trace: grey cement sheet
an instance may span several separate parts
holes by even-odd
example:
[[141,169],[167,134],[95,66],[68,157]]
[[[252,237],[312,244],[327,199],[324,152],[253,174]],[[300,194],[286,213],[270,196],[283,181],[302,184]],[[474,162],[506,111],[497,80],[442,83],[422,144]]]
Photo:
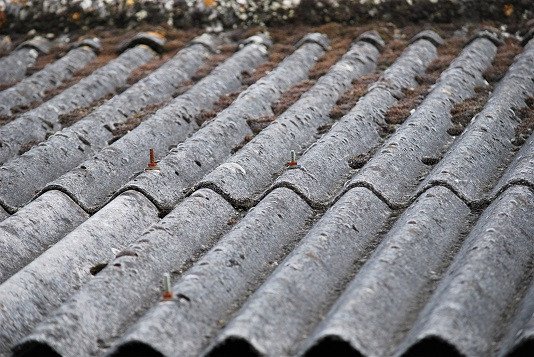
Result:
[[205,187],[213,189],[229,199],[232,203],[242,206],[251,206],[264,194],[275,177],[285,168],[285,164],[290,160],[290,150],[301,152],[314,141],[318,127],[330,122],[328,114],[339,98],[349,87],[353,80],[375,69],[379,51],[376,47],[367,40],[361,39],[353,44],[348,52],[330,69],[328,73],[321,77],[312,88],[301,96],[299,100],[278,117],[273,123],[263,130],[234,155],[203,178],[197,187]]
[[417,310],[423,307],[425,300],[429,298],[433,282],[439,279],[440,275],[451,260],[451,251],[461,240],[461,231],[465,230],[470,210],[454,193],[444,187],[436,187],[422,195],[398,219],[368,260],[361,268],[306,344],[309,355],[320,355],[328,350],[327,346],[347,344],[352,354],[368,356],[392,356],[415,319]]
[[516,135],[516,129],[520,122],[515,112],[526,107],[528,98],[534,96],[534,79],[530,73],[534,67],[534,40],[531,40],[524,50],[510,67],[503,79],[499,82],[482,111],[474,118],[462,134],[421,185],[420,190],[435,185],[444,185],[449,187],[465,200],[471,203],[477,203],[484,200],[502,173],[502,169],[508,165],[512,158],[513,140]]
[[[534,226],[532,222],[534,207],[534,192],[527,187],[521,186],[513,186],[504,192],[484,211],[441,281],[427,305],[421,313],[404,346],[407,356],[418,356],[439,347],[445,352],[474,356],[490,355],[496,352],[496,341],[501,334],[501,325],[507,325],[510,316],[520,303],[523,295],[522,291],[531,276],[534,253]],[[466,290],[466,286],[473,287]]]
[[499,356],[527,356],[532,351],[534,340],[534,281],[531,281],[528,291],[523,299],[522,303],[515,314],[513,321],[510,325],[507,335],[503,341],[502,347],[499,352]]
[[353,172],[350,163],[351,159],[359,155],[367,155],[382,142],[380,135],[380,127],[385,124],[384,116],[388,109],[403,97],[403,90],[417,85],[416,76],[423,73],[430,62],[436,57],[437,53],[435,46],[424,38],[420,38],[408,47],[403,53],[370,88],[350,112],[333,125],[330,131],[319,140],[298,160],[299,168],[285,171],[275,182],[274,187],[288,187],[302,194],[312,204],[316,206],[326,206],[336,195]]
[[[181,50],[171,59],[155,71],[132,86],[122,93],[117,95],[72,126],[61,131],[51,137],[45,142],[33,148],[28,152],[0,167],[0,204],[12,212],[23,206],[47,184],[73,168],[91,155],[97,152],[114,138],[112,132],[119,124],[126,122],[129,117],[142,111],[146,106],[171,99],[174,92],[186,81],[190,78],[207,59],[211,52],[205,43],[216,45],[220,42],[215,37],[203,35],[192,41],[191,45]],[[196,44],[197,40],[202,40],[203,44]]]
[[36,49],[25,47],[27,48],[21,48],[14,51],[7,56],[0,59],[0,83],[1,85],[17,82],[24,78],[28,68],[32,66],[35,63],[39,53]]
[[351,275],[355,265],[363,261],[382,230],[391,212],[388,207],[366,188],[354,188],[348,192],[316,223],[299,244],[271,275],[265,283],[250,297],[242,308],[216,338],[209,350],[209,356],[237,355],[247,349],[241,346],[246,345],[249,350],[261,355],[279,356],[296,354],[304,336],[312,331],[314,327],[327,312],[329,307],[335,300]]
[[147,351],[156,351],[165,355],[197,356],[213,334],[219,329],[222,321],[226,321],[243,300],[249,295],[276,266],[283,257],[303,235],[314,213],[312,209],[292,191],[282,188],[270,193],[253,209],[226,235],[182,276],[177,281],[173,287],[174,300],[159,302],[133,326],[118,343],[113,354],[125,356],[131,353],[130,346],[144,345]]
[[254,136],[246,121],[273,114],[271,107],[290,87],[307,78],[309,70],[325,52],[323,47],[327,41],[326,36],[318,34],[309,34],[303,38],[298,49],[264,77],[241,93],[231,106],[221,112],[210,122],[204,126],[190,138],[174,149],[158,163],[159,171],[146,172],[141,174],[124,186],[121,190],[134,189],[139,190],[152,199],[161,210],[171,210],[199,180],[233,154],[238,146],[248,137]]
[[228,202],[212,191],[205,189],[196,192],[187,198],[163,219],[145,231],[139,239],[117,254],[115,259],[104,269],[89,281],[52,315],[41,323],[16,348],[22,352],[31,350],[35,347],[46,346],[65,356],[101,355],[114,339],[122,334],[127,326],[136,320],[139,315],[161,298],[161,280],[164,273],[173,272],[174,278],[180,274],[200,255],[215,243],[225,231],[232,227],[230,222],[237,219],[237,213]]
[[21,148],[26,145],[35,144],[45,140],[47,136],[61,129],[60,115],[69,113],[76,109],[85,107],[109,94],[113,93],[126,84],[127,79],[134,70],[154,58],[155,52],[145,45],[140,45],[123,53],[118,57],[72,86],[36,108],[25,113],[11,122],[0,128],[0,163],[4,163],[9,159],[18,156]]
[[48,65],[44,68],[4,91],[0,92],[0,115],[4,116],[8,116],[12,114],[12,109],[38,102],[41,102],[47,91],[58,87],[66,80],[72,77],[76,72],[84,67],[97,56],[95,52],[91,47],[84,46],[73,49],[60,59]]
[[143,230],[158,219],[158,211],[141,193],[130,191],[119,196],[57,243],[53,245],[24,268],[0,285],[0,299],[2,303],[2,312],[0,316],[0,323],[3,327],[0,332],[0,353],[5,352],[19,339],[29,332],[41,320],[61,304],[70,295],[77,291],[81,286],[92,278],[91,268],[95,265],[112,259],[114,250],[120,251],[137,238]]
[[29,263],[50,246],[54,244],[88,218],[87,214],[73,201],[64,193],[57,191],[50,191],[38,198],[22,210],[0,222],[0,255],[11,259],[0,259],[0,283],[4,282],[10,276]]
[[370,188],[385,200],[393,207],[400,207],[408,205],[413,199],[420,178],[425,176],[431,169],[423,162],[424,157],[438,158],[452,140],[447,131],[452,125],[450,111],[453,105],[473,96],[475,87],[483,85],[485,81],[482,75],[485,70],[491,63],[496,53],[496,45],[485,37],[478,37],[468,44],[460,54],[442,74],[433,89],[411,115],[383,145],[378,151],[352,179],[348,184],[348,187],[362,186]]
[[6,218],[9,217],[9,213],[7,212],[0,206],[0,222]]
[[250,44],[219,66],[209,75],[184,94],[177,98],[145,120],[141,124],[121,138],[103,149],[92,158],[82,163],[75,169],[67,173],[46,186],[44,190],[59,189],[69,193],[79,205],[88,211],[93,212],[97,210],[126,182],[147,167],[149,156],[149,149],[153,148],[158,157],[164,156],[171,148],[182,142],[199,129],[195,118],[203,110],[209,110],[221,96],[231,93],[241,88],[244,72],[249,72],[265,61],[267,52],[263,44]]

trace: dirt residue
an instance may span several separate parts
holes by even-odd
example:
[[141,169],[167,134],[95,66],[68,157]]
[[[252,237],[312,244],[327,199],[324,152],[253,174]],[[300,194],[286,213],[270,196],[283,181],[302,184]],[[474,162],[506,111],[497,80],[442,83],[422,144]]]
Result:
[[447,131],[451,136],[459,135],[472,119],[484,106],[490,94],[490,89],[485,87],[476,87],[474,96],[462,102],[456,104],[451,111],[452,116],[451,120],[454,125]]
[[246,135],[241,143],[239,144],[231,150],[231,154],[234,154],[247,144],[247,143],[251,141],[253,137],[252,135]]
[[529,97],[526,102],[527,106],[520,109],[518,115],[521,121],[516,130],[516,137],[514,141],[517,144],[521,144],[531,135],[534,130],[534,97]]
[[272,105],[273,115],[278,116],[288,109],[292,105],[300,98],[302,94],[308,91],[316,82],[312,80],[303,80],[294,86],[284,93],[282,95],[279,100]]
[[20,147],[18,154],[21,155],[25,154],[24,153],[28,151],[34,146],[38,144],[38,142],[32,141],[25,143]]
[[127,121],[116,126],[112,133],[114,137],[113,140],[114,142],[129,132],[134,129],[145,119],[153,114],[159,109],[166,105],[169,102],[159,102],[161,103],[156,103],[148,106],[138,113],[129,117]]
[[352,41],[360,34],[364,32],[365,28],[347,27],[342,26],[339,24],[327,24],[314,29],[304,26],[286,26],[279,28],[271,29],[271,35],[274,41],[279,41],[283,43],[287,46],[288,50],[295,47],[289,45],[290,43],[294,44],[307,34],[313,32],[319,32],[327,35],[331,43],[331,47],[319,60],[312,68],[309,73],[309,79],[300,82],[285,92],[277,102],[273,104],[272,108],[275,116],[280,115],[299,99],[303,93],[307,92],[316,82],[316,80],[326,74],[340,59],[348,50]]
[[[386,42],[378,61],[378,72],[384,70],[393,63],[408,43],[409,38],[427,26],[411,25],[400,27],[388,22],[376,21],[362,25],[353,25],[330,23],[314,27],[301,24],[282,25],[275,28],[253,27],[246,29],[234,30],[230,36],[236,42],[262,31],[268,31],[274,44],[269,50],[269,59],[251,73],[245,74],[243,80],[244,87],[252,84],[265,75],[295,50],[294,44],[307,34],[313,32],[325,33],[331,41],[331,47],[311,70],[309,79],[296,85],[285,93],[273,107],[276,117],[290,106],[339,60],[349,48],[352,41],[365,31],[377,30]],[[168,26],[139,25],[136,29],[126,31],[118,28],[96,27],[87,32],[83,32],[83,36],[96,36],[102,39],[102,53],[87,66],[57,88],[46,93],[45,100],[51,98],[115,58],[117,46],[141,31],[152,30],[165,34],[168,40],[162,56],[135,70],[128,81],[128,86],[150,74],[169,59],[190,40],[201,33],[201,29],[178,30]],[[428,88],[456,55],[465,42],[467,37],[453,35],[460,27],[456,24],[433,24],[435,30],[448,40],[439,49],[439,58],[431,64],[427,74],[420,78],[420,86],[407,90],[406,96],[389,114],[389,121],[393,125],[402,123],[409,113],[423,98]],[[342,96],[332,112],[332,118],[338,118],[346,114],[355,104],[360,96],[364,94],[368,86],[377,79],[378,74],[370,74],[355,81],[353,87]],[[237,47],[233,42],[220,47],[221,52],[210,57],[194,76],[177,90],[174,96],[180,95],[211,72],[214,68],[236,51]],[[221,98],[212,111],[202,113],[198,122],[202,123],[212,118],[220,110],[228,106],[235,97],[235,94]],[[68,127],[103,102],[99,101],[90,107],[80,109],[60,119]],[[68,49],[58,47],[50,55],[40,56],[33,70],[38,70],[65,53]],[[507,49],[499,51],[498,58],[509,59],[519,52],[520,48],[516,40],[507,40]],[[487,72],[488,81],[502,77],[502,67],[507,69],[507,63],[497,60],[495,67]],[[266,126],[273,119],[259,118],[250,122],[253,131],[257,132]],[[476,25],[469,25],[465,36],[469,36],[478,29]],[[0,118],[0,125],[14,118]],[[20,108],[18,114],[35,106],[37,104],[24,108]],[[70,33],[72,41],[79,36],[75,33]]]
[[[174,30],[166,33],[171,33],[170,40],[165,47],[165,54],[136,69],[128,79],[128,84],[132,85],[152,73],[176,54],[193,37],[198,33],[195,31],[187,33],[183,31]],[[180,94],[184,92],[201,79],[234,52],[236,46],[223,46],[220,53],[209,57],[205,64],[195,73],[191,80],[185,82],[177,90],[175,94]],[[137,126],[147,117],[168,102],[160,102],[148,106],[137,114],[132,116],[124,123],[118,126],[114,133],[115,139],[119,138]],[[85,116],[91,111],[102,104],[114,95],[108,95],[105,99],[98,101],[91,106],[86,108],[81,108],[60,117],[60,121],[64,127],[70,126]],[[113,41],[107,41],[105,48],[95,62],[103,65],[115,57],[114,52],[121,43],[135,34],[135,31],[129,36],[122,36]],[[86,67],[75,76],[80,79],[89,74],[97,68],[92,68]],[[128,88],[128,85],[120,89],[114,94],[119,94]],[[66,82],[62,87],[67,86]],[[60,87],[56,91],[60,92]]]
[[[8,118],[3,118],[2,122],[7,122],[13,119],[18,115],[35,108],[87,77],[100,68],[104,66],[117,57],[117,48],[125,41],[132,37],[142,29],[126,31],[118,29],[94,31],[83,35],[83,37],[97,37],[101,39],[102,50],[98,56],[77,72],[70,78],[57,87],[44,92],[44,96],[39,100],[27,105],[22,106],[12,109],[13,115]],[[125,90],[130,86],[154,71],[176,54],[189,41],[201,31],[193,30],[187,31],[168,28],[157,27],[150,30],[159,32],[165,35],[168,40],[165,46],[165,50],[164,54],[133,71],[125,86],[118,88],[117,93],[120,93]],[[54,46],[49,54],[39,56],[35,65],[28,70],[28,76],[41,70],[47,65],[64,56],[69,50],[67,46]],[[78,113],[72,113],[64,117],[72,116],[66,121],[73,123],[73,118],[80,118],[79,113],[86,112],[91,108],[95,108],[103,102],[98,101],[88,108],[83,108],[76,111]]]
[[204,110],[198,115],[195,118],[196,123],[200,126],[210,121],[217,116],[218,112],[219,113],[231,105],[240,93],[239,91],[221,96],[218,101],[214,104],[212,108],[208,110]]
[[63,128],[69,127],[77,122],[86,116],[93,111],[93,109],[98,107],[102,105],[114,95],[110,94],[97,101],[90,106],[86,107],[78,108],[68,113],[59,116],[59,121]]
[[330,118],[336,120],[342,117],[348,113],[356,104],[361,97],[366,93],[369,86],[373,83],[380,77],[380,73],[373,73],[361,77],[354,81],[351,89],[344,93],[333,108],[330,113]]
[[250,127],[252,131],[255,135],[257,134],[264,129],[273,122],[276,118],[276,116],[263,116],[263,117],[252,119],[247,120],[247,122]]
[[382,71],[386,70],[389,66],[393,64],[394,62],[400,55],[404,50],[408,44],[406,40],[397,39],[393,39],[387,43],[385,47],[382,51],[378,61],[378,65],[377,66],[378,70]]
[[269,51],[269,57],[268,61],[258,67],[249,77],[245,79],[243,83],[246,85],[251,85],[264,76],[283,60],[283,59],[289,55],[293,52],[293,46],[281,43],[272,46],[272,47]]
[[505,74],[512,63],[516,55],[518,55],[523,49],[517,40],[509,38],[500,46],[493,62],[491,66],[485,71],[484,76],[487,81],[492,85],[494,85],[499,81],[500,81]]
[[371,157],[371,153],[363,153],[365,154],[360,154],[350,157],[348,161],[349,166],[353,169],[359,169],[363,167],[370,159]]
[[[221,111],[228,107],[237,97],[241,92],[271,71],[275,69],[280,63],[285,58],[293,52],[293,46],[289,45],[285,42],[275,44],[270,48],[268,60],[251,72],[242,72],[242,86],[241,91],[222,96],[212,108],[203,112],[195,118],[199,126],[211,120]],[[238,36],[248,37],[258,33],[260,29],[251,29],[247,31],[237,31],[232,34],[235,41],[239,40]]]
[[[164,53],[158,57],[158,58],[147,63],[134,70],[128,79],[128,84],[131,85],[148,75],[172,58],[178,52],[185,47],[188,42],[198,35],[199,31],[187,31],[170,28],[168,27],[164,28],[160,28],[156,31],[164,35],[167,40],[164,50]],[[154,29],[150,30],[154,32]]]
[[[377,63],[377,72],[363,76],[355,80],[351,89],[343,94],[330,113],[330,118],[335,119],[339,119],[348,113],[356,104],[361,97],[366,93],[369,86],[378,80],[383,71],[387,69],[400,55],[406,47],[407,42],[399,39],[395,39],[388,42],[383,48]],[[387,31],[385,37],[388,37]]]
[[488,86],[482,87],[476,87],[474,96],[462,102],[456,104],[451,111],[453,127],[449,128],[448,133],[453,136],[460,135],[476,114],[482,110],[491,94],[495,86],[504,76],[513,62],[515,56],[521,52],[522,48],[516,40],[507,39],[503,45],[499,47],[495,59],[490,67],[484,72],[484,76],[488,83]]
[[235,53],[237,46],[233,44],[225,44],[220,46],[217,54],[210,56],[206,62],[202,65],[192,77],[191,80],[194,82],[196,82],[207,76],[211,71],[223,62],[228,59],[231,55]]
[[[454,37],[447,40],[442,46],[438,47],[438,55],[436,59],[430,63],[425,73],[421,76],[417,77],[418,86],[405,89],[403,98],[390,108],[386,114],[385,119],[387,124],[392,125],[401,125],[409,116],[422,102],[428,93],[431,87],[439,78],[441,74],[459,54],[465,43],[463,38]],[[385,134],[391,132],[391,129],[386,129]]]

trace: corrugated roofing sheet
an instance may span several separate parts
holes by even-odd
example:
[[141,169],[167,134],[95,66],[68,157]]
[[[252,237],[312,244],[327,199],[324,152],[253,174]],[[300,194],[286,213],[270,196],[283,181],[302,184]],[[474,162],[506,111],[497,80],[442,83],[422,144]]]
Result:
[[[121,47],[126,51],[76,83],[60,88],[77,70],[102,57],[87,41],[36,73],[7,86],[0,94],[8,122],[0,127],[0,248],[0,268],[0,355],[12,352],[17,356],[158,355],[175,356],[268,355],[277,356],[310,355],[418,356],[436,353],[471,356],[533,354],[534,170],[534,137],[518,140],[525,114],[531,112],[534,93],[534,39],[521,48],[515,39],[502,46],[497,34],[485,31],[469,40],[459,34],[444,40],[428,29],[407,42],[384,41],[376,31],[363,32],[351,43],[341,44],[320,33],[309,33],[292,48],[280,46],[263,34],[242,39],[240,34],[197,36],[146,77],[132,84],[127,79],[153,62],[165,44],[155,34],[143,34]],[[462,133],[458,131],[454,108],[477,99],[480,105]],[[492,63],[512,43],[520,54],[488,81]],[[222,61],[217,51],[236,39],[243,40],[237,51],[206,74],[209,63]],[[333,112],[345,104],[347,93],[360,99],[339,118]],[[36,107],[16,115],[9,110],[42,100]],[[404,106],[407,118],[394,123],[390,116]],[[88,106],[92,107],[69,122],[60,118]],[[450,40],[460,44],[456,52],[443,50]],[[59,88],[60,92],[48,99],[42,92]],[[170,274],[170,286],[160,286],[164,274]],[[150,149],[155,149],[157,161],[148,163]],[[337,62],[328,56],[334,51],[340,54]],[[99,100],[131,84],[103,102]],[[285,54],[276,59],[273,48]]]
[[21,44],[13,51],[6,56],[0,59],[0,84],[4,85],[17,82],[24,78],[29,67],[31,67],[36,61],[39,54],[47,53],[50,49],[50,44],[48,40],[39,36],[38,36],[30,40],[26,41]]

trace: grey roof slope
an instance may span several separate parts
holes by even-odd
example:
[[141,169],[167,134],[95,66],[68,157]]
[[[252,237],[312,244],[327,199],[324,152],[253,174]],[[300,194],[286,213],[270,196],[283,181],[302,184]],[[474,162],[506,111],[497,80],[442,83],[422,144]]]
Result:
[[[160,296],[159,283],[162,271],[175,271],[174,275],[180,274],[180,267],[192,261],[216,241],[229,227],[228,222],[237,218],[237,211],[226,201],[212,191],[204,189],[196,191],[155,225],[146,230],[140,238],[125,251],[110,262],[111,269],[104,269],[86,284],[53,314],[47,322],[38,325],[26,341],[29,346],[41,344],[63,355],[101,354],[115,335],[119,336],[128,324],[134,322],[139,314],[158,301]],[[117,291],[122,298],[117,298]]]
[[1,259],[0,264],[0,281],[3,282],[13,274],[31,261],[88,218],[88,214],[65,194],[59,191],[51,191],[40,196],[24,209],[0,222],[0,248],[2,256],[11,256],[13,259]]
[[[12,216],[0,219],[0,255],[14,258],[0,261],[0,299],[4,306],[0,314],[0,355],[12,349],[16,356],[63,355],[300,355],[419,355],[438,350],[450,355],[507,355],[532,353],[532,280],[534,253],[533,135],[517,153],[510,142],[520,121],[511,113],[526,107],[528,98],[534,96],[533,40],[527,43],[480,111],[460,136],[449,135],[452,106],[472,97],[498,50],[499,40],[484,32],[469,41],[413,112],[387,139],[380,130],[386,123],[386,112],[402,99],[436,57],[441,38],[427,30],[415,38],[346,115],[335,123],[329,114],[339,98],[364,75],[374,71],[384,43],[376,32],[363,33],[339,61],[271,124],[256,134],[247,122],[273,113],[271,106],[290,88],[304,79],[329,46],[326,38],[319,34],[308,35],[288,57],[263,78],[244,90],[242,70],[251,71],[266,61],[268,40],[253,36],[230,59],[115,142],[110,129],[157,100],[157,87],[169,101],[178,84],[188,80],[219,42],[215,40],[189,46],[166,65],[69,128],[64,129],[0,169],[0,204]],[[200,108],[211,109],[220,96],[237,90],[242,92],[230,106],[200,127],[194,119]],[[158,170],[143,171],[149,147],[162,156]],[[160,283],[163,273],[171,273],[172,299],[162,298]],[[446,166],[458,177],[474,177],[469,182],[432,179],[442,172]],[[348,166],[349,158],[364,154],[372,157],[361,169]],[[298,166],[286,168],[290,150],[299,152]],[[176,71],[174,66],[191,66],[167,83],[164,77]],[[422,158],[444,156],[433,169]],[[79,135],[90,144],[88,151],[78,150]],[[143,94],[147,102],[135,102]]]
[[[240,88],[243,73],[252,70],[265,60],[262,44],[250,44],[237,54],[184,94],[167,105],[123,137],[105,148],[95,156],[46,186],[45,190],[58,189],[69,194],[85,210],[93,212],[101,208],[119,188],[132,177],[144,169],[146,165],[146,153],[151,147],[160,155],[165,156],[171,147],[178,145],[199,128],[194,118],[203,110],[210,109],[219,98]],[[292,81],[285,85],[281,81],[274,86],[252,93],[252,96],[258,98],[256,105],[261,107],[261,99],[267,90],[276,93],[277,86],[286,89]],[[311,64],[322,49],[316,44],[307,57]],[[237,121],[238,115],[252,114],[250,110],[240,108],[243,112],[234,111],[232,115]],[[236,107],[242,105],[241,99],[235,102]],[[124,161],[123,157],[130,157],[129,161]],[[305,69],[311,65],[303,63]],[[252,90],[243,92],[244,96]],[[171,176],[176,176],[174,169]],[[263,106],[270,104],[266,95],[267,104]]]
[[[242,116],[258,108],[254,106],[246,105],[252,101],[245,98],[259,98],[265,91],[272,92],[271,96],[275,98],[279,96],[281,89],[289,87],[292,83],[296,83],[300,77],[305,76],[311,65],[316,59],[315,55],[319,55],[325,51],[313,40],[310,44],[306,40],[297,51],[262,80],[252,86],[246,91],[242,95],[241,99],[236,100],[235,105],[227,109],[224,113],[235,115],[240,111]],[[206,77],[203,85],[201,81],[198,87],[201,93],[206,90],[206,86],[220,81],[220,77],[227,78],[227,69],[231,70],[235,73],[240,73],[240,71],[235,71],[237,65],[241,63],[242,67],[246,62],[242,61],[252,54],[262,55],[263,51],[261,45],[253,44],[247,46],[236,55],[219,67],[219,70],[215,70],[213,75]],[[295,65],[295,61],[302,64],[303,71],[296,71],[285,79],[286,82],[280,80],[280,75],[287,75],[287,70],[292,68]],[[137,291],[130,285],[130,293],[139,294],[138,299],[143,296],[146,289],[141,285],[139,281],[133,281],[128,284],[135,284],[143,291]],[[122,309],[121,317],[129,316],[126,312],[128,308],[126,306]],[[105,318],[110,322],[110,326],[117,327],[109,316]],[[76,338],[70,334],[74,331],[64,334],[73,340]],[[83,335],[85,340],[92,331],[86,331]],[[87,350],[79,350],[75,353],[82,354],[87,353]],[[81,349],[84,346],[81,341],[76,347]],[[84,256],[84,251],[82,250],[77,253],[80,256]],[[269,104],[270,99],[267,95],[264,100]],[[166,218],[173,217],[171,212]],[[142,260],[137,263],[142,265]],[[91,284],[97,284],[94,280]],[[96,310],[95,315],[100,313]],[[317,40],[324,40],[324,38],[320,38]],[[231,116],[236,120],[239,118]],[[86,326],[79,326],[83,329]],[[171,103],[169,107],[174,107]],[[226,223],[230,217],[228,217],[225,222]],[[156,275],[157,280],[160,275]],[[124,277],[121,281],[125,282]],[[126,194],[133,191],[127,191]],[[179,101],[175,103],[183,103]],[[209,124],[204,128],[208,128]],[[95,321],[99,321],[98,317]],[[103,331],[95,331],[101,333]],[[193,87],[193,92],[196,92]]]
[[[534,248],[532,241],[534,234],[534,226],[531,221],[534,210],[534,193],[526,187],[516,186],[508,189],[495,200],[484,212],[467,238],[430,299],[418,318],[405,344],[412,347],[406,354],[411,355],[420,355],[435,348],[436,342],[448,345],[446,349],[455,350],[464,355],[486,355],[495,349],[495,337],[501,333],[500,327],[510,314],[510,310],[523,295],[523,291],[531,277]],[[466,299],[465,286],[472,286]],[[475,324],[471,322],[472,316],[479,316]],[[488,266],[487,261],[493,262]]]
[[[176,141],[182,139],[195,129],[196,123],[191,117],[195,111],[199,111],[201,107],[195,105],[192,99],[192,94],[199,96],[209,91],[210,96],[205,95],[206,107],[213,103],[219,96],[230,91],[240,85],[241,71],[249,69],[261,62],[265,54],[264,45],[250,44],[216,69],[193,88],[185,94],[177,98],[166,107],[159,111],[150,119],[141,124],[136,130],[144,134],[150,130],[161,138],[173,134]],[[46,226],[52,224],[61,227],[56,221],[69,222],[75,214],[71,212],[65,212],[66,207],[73,205],[79,207],[71,198],[66,198],[69,203],[68,206],[63,202],[51,202],[52,207],[59,211],[47,218],[42,217],[33,223],[32,218],[41,213],[41,208],[36,205],[37,200],[30,203],[14,215],[0,223],[0,231],[12,232],[11,225],[21,226],[21,230],[16,231],[21,239],[6,238],[2,237],[1,251],[6,255],[13,251],[17,251],[17,244],[24,244],[25,260],[19,259],[7,262],[5,264],[15,265],[13,269],[4,269],[5,278],[18,269],[22,267],[27,259],[36,257],[43,252],[44,247],[30,246],[35,240],[46,241],[48,245],[56,242],[63,236],[56,231],[47,231]],[[65,192],[53,188],[50,192],[52,196],[63,196],[67,197]],[[129,140],[129,135],[124,138]],[[174,127],[175,131],[169,130]]]
[[294,46],[298,47],[294,53],[286,58],[277,68],[242,92],[230,107],[219,113],[216,118],[200,129],[190,138],[178,146],[159,162],[160,171],[155,175],[149,172],[141,174],[121,188],[120,192],[132,189],[142,192],[154,202],[161,210],[171,210],[201,178],[234,153],[236,147],[253,134],[247,123],[248,120],[258,119],[264,116],[273,115],[271,105],[281,97],[282,93],[300,81],[306,79],[309,70],[324,53],[324,48],[328,47],[328,40],[324,35],[316,34],[309,34]]
[[[314,214],[313,210],[294,192],[284,187],[271,192],[208,252],[181,276],[173,288],[176,297],[174,301],[157,305],[143,316],[119,341],[119,349],[116,354],[128,355],[142,344],[143,349],[149,348],[165,355],[175,355],[190,356],[198,355],[210,338],[250,292],[258,288],[262,281],[261,277],[269,273],[304,234]],[[199,276],[207,278],[199,280]]]
[[430,291],[429,287],[439,276],[459,237],[470,211],[466,205],[450,191],[442,187],[435,187],[427,191],[403,213],[335,303],[321,324],[311,336],[306,344],[311,350],[309,354],[318,355],[330,339],[338,339],[350,345],[354,350],[363,355],[392,355],[413,322],[420,304],[426,300]]
[[[251,341],[255,351],[279,355],[294,354],[304,331],[318,322],[317,317],[325,313],[324,309],[336,296],[336,292],[341,288],[355,261],[368,252],[366,246],[371,242],[382,228],[391,212],[388,206],[366,189],[354,189],[342,197],[313,228],[281,266],[249,301],[232,324],[228,326],[216,340],[216,346],[224,345],[228,341],[242,340]],[[286,171],[280,178],[289,177],[295,184],[290,187],[313,204],[319,202],[308,195],[319,182],[307,179],[314,174],[326,173],[319,192],[330,192],[339,187],[338,180],[327,177],[326,172],[335,172],[346,179],[348,169],[347,159],[351,154],[350,150],[366,152],[379,142],[378,128],[386,111],[396,100],[391,93],[402,96],[402,89],[414,85],[416,75],[423,72],[436,53],[434,45],[424,38],[419,38],[409,47],[358,102],[355,107],[298,160],[302,169]],[[293,187],[306,187],[309,181],[313,181],[309,191],[298,190]],[[340,136],[339,151],[327,150],[339,142]],[[277,330],[275,326],[288,326],[287,330]],[[309,280],[314,282],[310,291]],[[334,277],[327,272],[336,271]],[[327,241],[325,237],[337,237]]]
[[159,212],[142,194],[131,191],[123,194],[83,223],[6,281],[0,287],[3,312],[0,317],[0,324],[4,327],[0,335],[0,349],[5,350],[14,342],[30,331],[32,326],[43,318],[51,310],[56,307],[68,296],[70,291],[75,290],[92,277],[91,270],[94,261],[104,261],[113,256],[113,249],[120,250],[137,237],[141,231],[157,221]]

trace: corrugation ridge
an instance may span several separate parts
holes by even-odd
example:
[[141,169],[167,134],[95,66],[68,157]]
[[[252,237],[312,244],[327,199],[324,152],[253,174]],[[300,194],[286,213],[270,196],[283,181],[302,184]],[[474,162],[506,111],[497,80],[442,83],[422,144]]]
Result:
[[[379,132],[381,125],[385,124],[385,113],[404,95],[402,90],[416,83],[416,75],[421,74],[436,55],[436,49],[429,41],[423,39],[415,42],[408,46],[396,60],[379,78],[358,101],[354,107],[344,116],[325,134],[307,150],[299,160],[299,164],[303,169],[289,170],[278,176],[273,185],[275,187],[291,187],[307,197],[307,201],[318,207],[327,205],[335,196],[336,185],[339,190],[350,172],[350,167],[346,162],[347,158],[358,154],[370,152],[381,144]],[[317,179],[317,175],[322,175],[321,180]],[[308,192],[304,192],[302,187],[306,188]]]
[[226,341],[236,337],[247,340],[262,355],[295,355],[301,339],[309,333],[334,302],[351,277],[372,250],[391,218],[391,211],[366,188],[357,188],[348,193],[341,202],[333,206],[320,217],[297,245],[249,298],[242,308],[232,316],[232,320],[221,331],[208,349],[208,354],[224,355]]
[[[304,346],[312,346],[325,336],[335,335],[347,341],[363,355],[376,356],[390,356],[405,336],[406,330],[417,317],[417,312],[425,306],[424,302],[429,298],[435,282],[445,270],[450,261],[449,256],[459,242],[466,227],[470,213],[470,209],[448,189],[442,188],[433,191],[418,200],[397,219],[389,231],[378,240],[378,244],[370,256],[360,268],[351,270],[356,273],[332,306],[323,321],[317,327]],[[436,241],[431,237],[440,237]],[[390,297],[395,296],[396,300]]]
[[517,153],[491,192],[490,195],[493,198],[497,196],[509,187],[513,185],[522,185],[534,187],[534,175],[530,175],[530,173],[534,173],[534,134],[531,134],[530,138],[524,143],[522,148]]
[[[0,247],[2,254],[9,255],[11,259],[1,260],[0,265],[0,284],[32,261],[36,257],[69,233],[90,217],[75,201],[61,191],[50,191],[46,196],[41,196],[23,209],[16,215],[12,215],[1,222],[0,226],[6,235],[0,235]],[[39,229],[38,225],[46,228]]]
[[[39,54],[37,50],[32,48],[18,48],[6,56],[0,59],[0,78],[6,80],[0,80],[0,84],[6,84],[15,83],[24,78],[28,68],[34,64]],[[24,63],[19,65],[19,61]]]
[[[59,191],[65,194],[66,195],[83,210],[87,213],[90,214],[95,213],[89,210],[80,203],[77,197],[73,194],[66,188],[60,185],[50,184],[51,185],[47,185],[44,189],[40,191],[38,195],[33,198],[32,201],[43,194],[50,191]],[[2,203],[0,200],[0,204]]]
[[92,278],[91,266],[101,263],[109,258],[110,251],[123,249],[137,237],[146,228],[158,220],[158,210],[140,193],[129,192],[123,195],[86,220],[58,241],[53,243],[40,255],[35,254],[32,261],[0,285],[0,295],[2,296],[3,312],[0,316],[0,325],[7,327],[0,332],[0,351],[6,348],[29,332],[37,324],[72,294]]
[[266,52],[263,48],[257,45],[249,45],[217,67],[212,74],[206,77],[187,92],[174,100],[151,116],[134,129],[121,138],[103,149],[92,158],[85,161],[78,167],[60,177],[48,185],[63,185],[70,188],[71,192],[87,210],[94,211],[98,210],[119,187],[131,177],[146,167],[146,154],[151,148],[161,155],[165,155],[171,145],[179,144],[198,131],[199,127],[194,118],[203,109],[210,109],[223,95],[239,89],[242,85],[242,72],[256,67],[264,61]]
[[[523,189],[518,186],[509,189],[488,207],[481,215],[443,276],[433,294],[420,314],[410,333],[398,352],[410,351],[428,338],[438,337],[454,346],[464,355],[487,355],[493,351],[496,340],[502,343],[503,324],[507,325],[512,322],[512,316],[524,297],[532,269],[533,246],[529,242],[533,232],[529,213],[534,205],[534,192],[527,188]],[[462,289],[467,284],[474,289]],[[467,316],[477,316],[477,319],[471,319]],[[494,263],[487,267],[487,261]]]
[[[293,192],[285,189],[280,189],[259,204],[252,210],[208,252],[187,271],[176,283],[173,288],[176,303],[160,303],[144,315],[118,342],[112,350],[132,341],[142,341],[165,354],[199,353],[207,341],[196,338],[200,332],[206,337],[215,333],[217,320],[224,319],[242,304],[246,297],[260,285],[266,274],[277,266],[273,262],[281,259],[300,239],[314,214],[313,210],[303,201],[295,198]],[[174,321],[165,327],[167,338],[161,338],[161,317],[166,321]]]

